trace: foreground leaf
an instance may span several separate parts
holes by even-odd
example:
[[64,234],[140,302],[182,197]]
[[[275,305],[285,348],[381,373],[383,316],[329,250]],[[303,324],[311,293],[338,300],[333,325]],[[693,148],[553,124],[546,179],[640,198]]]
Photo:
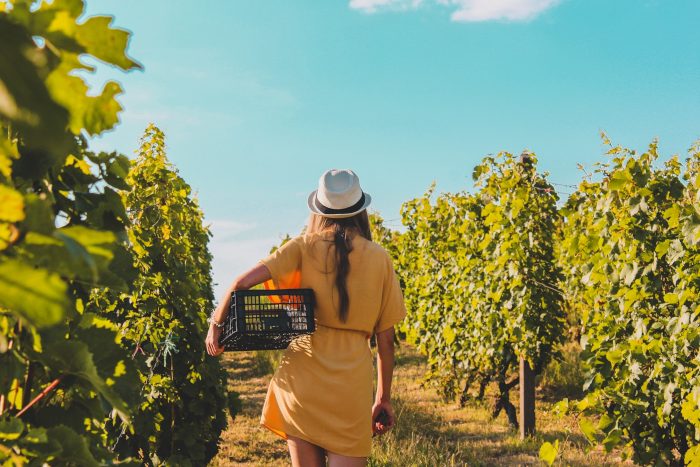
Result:
[[58,322],[67,315],[70,304],[67,295],[67,285],[57,274],[48,272],[44,269],[36,268],[15,260],[4,260],[0,265],[0,304],[38,327],[50,326]]
[[44,352],[39,356],[45,365],[58,373],[67,373],[77,376],[82,382],[85,387],[100,394],[119,412],[123,419],[128,420],[127,409],[126,405],[116,392],[99,375],[93,359],[93,355],[85,343],[76,341],[62,341],[45,345]]
[[596,431],[595,427],[591,421],[585,418],[581,418],[579,421],[579,426],[582,432],[590,443],[595,443],[596,437]]
[[559,443],[558,439],[553,446],[550,442],[546,442],[540,447],[539,455],[540,459],[548,463],[551,467],[558,454]]
[[56,427],[47,429],[47,433],[49,437],[59,442],[62,448],[59,458],[62,462],[73,463],[82,467],[100,467],[100,463],[96,460],[90,451],[84,439],[71,429],[63,425],[60,425]]

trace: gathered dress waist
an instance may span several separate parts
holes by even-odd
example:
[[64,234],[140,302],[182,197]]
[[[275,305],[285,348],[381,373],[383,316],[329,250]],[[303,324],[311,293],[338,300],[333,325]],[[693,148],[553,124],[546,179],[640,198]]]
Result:
[[321,327],[334,330],[341,331],[346,331],[354,333],[357,333],[368,339],[372,336],[369,336],[367,332],[359,330],[353,329],[342,328],[324,325],[317,322],[316,323],[316,328]]

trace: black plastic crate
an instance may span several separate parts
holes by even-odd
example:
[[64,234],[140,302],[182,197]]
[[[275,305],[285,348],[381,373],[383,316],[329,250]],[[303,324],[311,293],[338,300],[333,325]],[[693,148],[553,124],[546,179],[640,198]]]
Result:
[[235,351],[285,349],[293,339],[301,335],[310,334],[315,331],[314,310],[314,295],[312,289],[284,289],[282,290],[237,290],[232,293],[229,313],[224,324],[220,345],[225,346],[225,351]]

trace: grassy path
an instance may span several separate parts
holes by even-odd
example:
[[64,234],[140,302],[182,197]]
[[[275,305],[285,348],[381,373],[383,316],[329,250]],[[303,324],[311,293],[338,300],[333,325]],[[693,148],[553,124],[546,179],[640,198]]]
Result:
[[[553,403],[542,399],[538,400],[537,427],[538,433],[534,440],[520,441],[517,433],[510,429],[503,413],[495,420],[490,419],[488,408],[476,403],[461,409],[457,404],[444,402],[433,388],[421,388],[420,383],[427,369],[425,358],[403,342],[397,349],[397,362],[393,392],[397,426],[391,433],[374,441],[373,454],[368,465],[372,467],[407,467],[474,466],[489,467],[546,465],[538,460],[538,449],[543,441],[553,441],[555,437],[563,440],[566,421],[553,418],[548,412]],[[226,353],[223,359],[229,371],[229,386],[240,393],[243,401],[243,411],[229,427],[219,454],[211,463],[211,467],[236,466],[290,466],[285,442],[258,424],[268,384],[281,352],[260,352]],[[569,464],[575,467],[611,467],[631,464],[620,462],[618,452],[606,457],[602,451],[591,452],[588,456],[583,456],[584,439],[580,436],[573,438],[578,445],[568,456]],[[518,406],[517,386],[510,395],[513,403]]]

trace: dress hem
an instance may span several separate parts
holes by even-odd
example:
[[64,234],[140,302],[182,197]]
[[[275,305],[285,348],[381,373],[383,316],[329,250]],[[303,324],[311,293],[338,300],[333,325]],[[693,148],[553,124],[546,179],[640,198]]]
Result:
[[370,458],[371,452],[365,455],[354,455],[344,454],[324,447],[309,439],[304,435],[300,433],[289,433],[284,430],[280,428],[275,428],[269,425],[261,420],[260,425],[285,440],[288,440],[288,435],[298,438],[320,447],[326,451],[346,457]]
[[267,429],[278,436],[284,439],[285,440],[287,440],[287,435],[284,431],[273,428],[270,426],[266,424],[261,422],[260,425]]

